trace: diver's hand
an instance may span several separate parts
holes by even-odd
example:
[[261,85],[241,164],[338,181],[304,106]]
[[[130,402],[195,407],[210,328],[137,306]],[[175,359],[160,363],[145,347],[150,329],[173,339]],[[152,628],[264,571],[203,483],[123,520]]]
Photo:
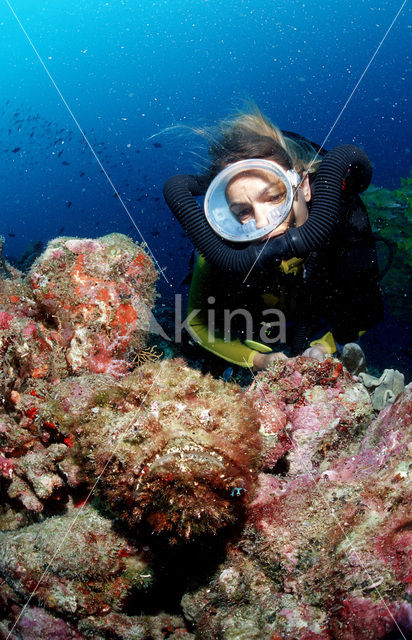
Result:
[[260,353],[256,353],[253,360],[253,370],[256,371],[262,370],[267,368],[274,362],[278,360],[284,360],[288,358],[284,353],[280,352],[265,354]]
[[316,344],[309,348],[304,351],[302,355],[316,360],[324,360],[325,357],[328,353],[327,349],[321,344],[320,343],[316,343]]

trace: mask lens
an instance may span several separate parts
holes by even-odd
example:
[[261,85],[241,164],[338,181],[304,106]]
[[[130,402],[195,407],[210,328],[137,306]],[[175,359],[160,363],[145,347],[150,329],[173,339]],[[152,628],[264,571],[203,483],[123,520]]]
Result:
[[230,165],[214,178],[207,191],[204,204],[206,217],[209,223],[218,234],[229,240],[243,242],[262,238],[282,223],[289,213],[293,203],[293,189],[287,172],[274,162],[260,159],[241,161]]
[[248,235],[256,232],[256,222],[253,220],[251,220],[247,222],[242,224],[242,230],[244,234]]

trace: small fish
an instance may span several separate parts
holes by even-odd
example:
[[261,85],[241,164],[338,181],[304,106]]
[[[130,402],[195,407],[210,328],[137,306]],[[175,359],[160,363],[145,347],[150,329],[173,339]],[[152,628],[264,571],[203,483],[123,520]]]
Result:
[[66,166],[69,165],[69,162],[65,161],[64,162],[63,160],[61,164]]
[[64,226],[62,226],[58,233],[58,235],[62,234],[64,230]]
[[159,142],[154,142],[153,145],[156,148],[162,148],[162,144]]
[[160,234],[161,233],[157,230],[155,229],[151,231],[151,235],[155,237],[159,236]]
[[8,233],[7,235],[10,237],[14,237],[17,235],[14,233]]
[[62,155],[63,151],[64,150],[62,150],[58,152],[57,157],[60,157]]
[[226,368],[222,374],[221,378],[226,382],[230,380],[230,379],[233,375],[234,371],[232,367],[230,366]]
[[12,151],[13,153],[17,153],[20,149],[20,147],[15,147]]
[[68,201],[67,204],[67,208],[70,208],[72,206],[72,202],[70,201]]
[[85,172],[83,171],[80,172],[80,177],[83,177],[85,174]]

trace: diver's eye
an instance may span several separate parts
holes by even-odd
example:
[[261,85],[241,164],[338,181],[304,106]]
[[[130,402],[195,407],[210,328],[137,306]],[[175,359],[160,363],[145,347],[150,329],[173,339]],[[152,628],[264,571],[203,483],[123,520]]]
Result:
[[284,194],[282,193],[278,193],[280,194],[274,194],[269,196],[269,198],[268,198],[270,202],[278,203],[282,202],[284,198]]
[[245,208],[239,209],[234,207],[232,208],[231,209],[232,213],[238,218],[238,220],[242,222],[247,220],[247,219],[254,214],[250,208]]
[[242,223],[249,221],[253,216],[250,211],[247,211],[239,213],[237,215],[238,220]]

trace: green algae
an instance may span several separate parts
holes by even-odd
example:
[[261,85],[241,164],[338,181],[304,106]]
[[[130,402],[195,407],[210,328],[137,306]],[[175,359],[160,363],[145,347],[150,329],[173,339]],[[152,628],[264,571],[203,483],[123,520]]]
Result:
[[[382,288],[388,308],[396,316],[405,318],[410,314],[411,306],[409,293],[411,284],[412,258],[412,173],[408,178],[401,178],[401,186],[393,191],[371,185],[362,197],[368,211],[373,231],[392,245],[394,252],[392,264],[382,280]],[[388,252],[382,242],[378,242],[378,253],[381,270],[388,259]]]

